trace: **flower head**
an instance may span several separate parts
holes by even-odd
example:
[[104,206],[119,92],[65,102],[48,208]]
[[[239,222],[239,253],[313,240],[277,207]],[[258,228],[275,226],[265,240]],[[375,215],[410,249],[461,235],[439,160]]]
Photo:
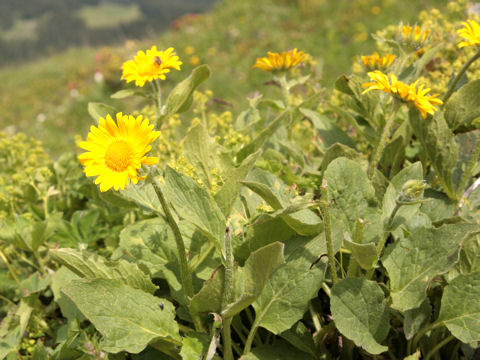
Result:
[[396,57],[396,56],[392,54],[388,54],[382,57],[376,52],[372,55],[368,56],[361,56],[361,59],[366,69],[369,70],[383,69],[387,68],[392,64]]
[[438,98],[439,94],[431,95],[427,95],[430,90],[423,85],[418,85],[418,80],[412,84],[409,85],[398,80],[394,74],[387,75],[377,70],[378,71],[369,72],[368,75],[372,81],[362,85],[366,88],[363,92],[364,93],[374,90],[380,90],[391,95],[404,102],[415,106],[423,118],[427,118],[427,114],[433,114],[437,109],[435,105],[441,105],[444,103]]
[[145,52],[143,51],[138,51],[134,59],[126,62],[122,65],[122,69],[123,73],[121,78],[129,82],[135,81],[136,86],[143,87],[146,82],[158,79],[165,80],[165,75],[172,69],[180,70],[180,66],[182,63],[172,47],[162,51],[157,50],[156,46],[154,46]]
[[424,45],[430,32],[428,29],[424,29],[417,25],[413,27],[406,25],[399,25],[397,33],[397,40],[409,51],[416,51],[422,48]]
[[117,113],[115,123],[109,114],[105,119],[100,117],[98,127],[92,125],[86,140],[79,142],[78,146],[87,151],[78,157],[84,167],[84,171],[87,176],[97,176],[95,183],[100,185],[100,191],[104,192],[113,187],[116,190],[123,189],[128,185],[130,180],[135,184],[144,178],[137,173],[142,165],[152,165],[158,162],[158,158],[145,156],[151,149],[150,144],[160,135],[160,131],[153,131],[153,125],[149,125],[149,121],[141,116],[136,117]]
[[475,45],[480,46],[480,25],[476,22],[472,20],[466,20],[469,22],[462,22],[464,27],[458,30],[457,33],[460,36],[466,39],[468,41],[463,41],[457,46],[460,48]]
[[308,56],[305,52],[299,51],[295,48],[295,49],[280,53],[272,52],[268,52],[266,57],[261,58],[257,58],[256,62],[253,66],[253,68],[258,68],[265,71],[273,72],[285,70],[288,70],[295,67],[301,63],[307,60]]

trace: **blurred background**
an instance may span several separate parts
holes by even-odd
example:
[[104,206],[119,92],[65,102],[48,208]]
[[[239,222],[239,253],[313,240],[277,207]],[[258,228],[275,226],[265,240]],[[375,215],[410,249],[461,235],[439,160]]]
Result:
[[0,0],[0,131],[9,134],[24,132],[41,140],[53,157],[75,148],[75,135],[85,136],[92,121],[87,111],[88,101],[105,102],[127,113],[140,105],[137,100],[114,100],[109,97],[114,91],[131,86],[120,80],[122,63],[135,55],[137,51],[156,45],[161,49],[173,46],[184,63],[182,71],[172,73],[164,83],[167,88],[188,75],[192,68],[204,63],[210,64],[212,75],[202,89],[212,89],[215,97],[223,100],[235,116],[248,105],[247,96],[257,89],[263,93],[268,75],[251,68],[257,57],[264,56],[267,51],[281,51],[296,48],[312,55],[315,75],[321,85],[331,89],[334,79],[343,73],[349,73],[355,56],[372,53],[375,43],[370,34],[401,21],[412,24],[418,21],[419,13],[435,7],[441,10],[447,4],[446,0],[198,0]]

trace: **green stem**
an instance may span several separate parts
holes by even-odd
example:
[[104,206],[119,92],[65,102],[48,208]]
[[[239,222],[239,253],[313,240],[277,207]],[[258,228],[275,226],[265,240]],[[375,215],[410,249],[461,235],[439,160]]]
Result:
[[278,79],[280,83],[285,104],[286,107],[289,107],[291,103],[290,100],[289,90],[288,85],[286,74],[286,73],[278,77]]
[[330,266],[332,275],[332,280],[334,286],[338,280],[336,267],[335,262],[335,256],[334,252],[331,231],[331,224],[328,203],[327,185],[328,185],[327,179],[323,178],[321,189],[322,197],[322,201],[320,205],[323,217],[325,236],[327,245],[327,249]]
[[309,311],[312,318],[313,323],[315,328],[315,332],[316,332],[320,331],[322,327],[320,321],[320,317],[317,311],[313,305],[311,301],[309,303]]
[[459,193],[464,191],[466,187],[467,183],[470,178],[474,168],[480,155],[480,141],[477,141],[476,146],[474,153],[470,158],[468,162],[465,170],[460,180],[460,182],[457,189],[457,198],[460,198],[458,204],[457,203],[457,208],[459,208],[463,197],[459,196]]
[[331,290],[325,282],[322,282],[321,288],[322,286],[322,288],[329,298],[331,298]]
[[[363,236],[364,220],[360,218],[357,218],[355,225],[355,230],[354,237],[353,241],[358,244],[362,243]],[[349,277],[353,277],[357,276],[359,270],[359,266],[358,261],[354,258],[352,253],[350,257],[350,261],[348,271],[348,275]]]
[[387,143],[388,139],[391,129],[396,117],[397,112],[401,104],[401,103],[394,98],[393,108],[391,113],[385,124],[380,138],[379,143],[374,152],[370,163],[368,169],[367,174],[369,179],[372,179],[376,168],[380,160],[384,149]]
[[413,339],[412,343],[412,347],[411,349],[412,351],[416,350],[418,343],[423,336],[428,332],[444,324],[441,322],[436,322],[428,325],[423,328],[417,333]]
[[451,83],[447,91],[443,97],[442,99],[443,103],[446,103],[451,96],[455,90],[456,86],[467,70],[471,65],[474,62],[479,58],[480,58],[480,48],[478,48],[476,53],[464,64],[454,79]]
[[252,344],[256,334],[258,327],[257,321],[255,321],[252,325],[245,344],[243,355],[245,355],[249,353],[251,349]]
[[8,259],[2,250],[0,248],[0,257],[6,265],[11,275],[17,284],[20,290],[21,288],[22,290],[22,286],[20,281],[16,275],[14,270],[11,266],[8,260]]
[[[227,226],[225,233],[225,252],[226,256],[225,261],[225,267],[224,288],[222,300],[222,309],[225,309],[234,299],[234,267],[233,248],[231,238],[230,230]],[[223,335],[223,346],[224,360],[233,360],[231,333],[231,328],[232,318],[230,317],[223,316],[223,327],[222,331]]]
[[456,338],[452,335],[450,335],[437,344],[437,345],[430,350],[425,357],[425,360],[429,360],[431,357],[433,355],[441,348],[449,342]]
[[[190,301],[194,294],[192,280],[191,272],[189,271],[185,247],[180,230],[176,222],[171,213],[168,205],[161,189],[160,185],[156,179],[154,179],[153,184],[155,191],[160,202],[169,226],[173,232],[176,243],[178,256],[180,265],[181,278],[183,287],[185,290],[188,306],[190,305]],[[193,319],[196,331],[203,332],[203,326],[199,315],[195,313],[191,313],[192,319]]]

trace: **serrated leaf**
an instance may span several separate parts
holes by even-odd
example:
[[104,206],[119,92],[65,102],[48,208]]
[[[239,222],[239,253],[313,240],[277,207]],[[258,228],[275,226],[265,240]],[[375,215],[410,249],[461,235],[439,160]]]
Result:
[[[141,290],[132,288],[115,280],[99,279],[82,279],[73,281],[61,290],[73,301],[80,310],[104,336],[102,346],[103,350],[114,353],[125,351],[132,353],[139,353],[152,341],[160,339],[179,344],[181,343],[181,338],[178,332],[178,326],[175,320],[175,308],[168,300],[155,297]],[[163,311],[158,305],[163,302]]]
[[441,303],[440,313],[436,323],[444,324],[454,336],[463,342],[468,343],[480,340],[480,271],[465,275],[460,275],[453,280],[445,289],[443,295]]
[[232,317],[251,304],[259,297],[263,290],[269,277],[276,268],[286,261],[283,256],[284,246],[281,242],[274,242],[251,253],[244,266],[238,270],[236,282],[239,284],[236,287],[240,289],[239,293],[235,295],[235,300],[232,304],[228,304],[226,308],[222,310],[222,315],[226,317]]
[[192,70],[192,73],[184,80],[176,85],[172,90],[169,95],[167,99],[166,106],[166,113],[163,117],[167,119],[181,110],[185,111],[189,108],[182,108],[188,102],[194,91],[200,84],[209,78],[210,74],[210,68],[206,65],[202,65]]
[[287,359],[306,360],[313,360],[312,356],[308,354],[299,351],[284,341],[280,340],[271,345],[263,345],[255,348],[248,354],[243,356],[238,360],[283,360]]
[[95,122],[98,123],[100,118],[106,118],[107,115],[111,115],[112,117],[116,117],[115,116],[118,111],[113,107],[109,105],[101,103],[95,102],[89,102],[88,105],[88,112]]
[[377,242],[382,234],[383,229],[380,210],[378,206],[373,187],[365,172],[357,162],[346,158],[341,157],[336,159],[331,162],[324,173],[324,178],[328,181],[327,188],[330,204],[330,212],[332,220],[332,226],[336,227],[353,234],[356,221],[359,218],[363,219],[365,224],[362,243]]
[[390,328],[388,310],[382,289],[376,282],[367,280],[363,278],[347,278],[340,281],[333,286],[330,302],[333,319],[338,330],[345,336],[353,341],[356,345],[361,347],[371,354],[379,354],[388,350],[389,348],[380,344],[386,337]]
[[452,131],[460,126],[469,126],[473,120],[480,116],[480,101],[478,94],[480,91],[480,80],[473,80],[460,88],[449,100],[445,106],[444,114],[445,116],[445,120]]
[[322,234],[312,239],[289,239],[285,253],[286,262],[277,268],[268,280],[263,292],[253,304],[256,316],[255,324],[265,328],[273,333],[278,334],[288,329],[303,316],[308,307],[309,300],[316,297],[324,275],[325,265],[322,261],[310,269],[313,262],[317,260],[319,255],[326,252],[325,238]]
[[50,257],[59,264],[63,265],[82,278],[93,279],[97,278],[117,280],[136,289],[139,289],[152,294],[158,289],[151,281],[150,277],[140,270],[136,264],[128,262],[124,260],[116,261],[110,261],[104,258],[99,255],[90,253],[86,251],[80,251],[73,249],[63,248],[65,249],[51,249],[49,253]]
[[192,179],[187,176],[177,172],[168,166],[165,175],[165,181],[164,192],[165,196],[172,204],[180,216],[184,219],[193,224],[208,238],[212,241],[219,251],[223,253],[223,240],[226,223],[225,217],[210,194],[205,189],[201,187]]
[[433,278],[446,272],[458,261],[459,246],[463,240],[479,229],[477,225],[464,223],[447,224],[437,228],[420,228],[411,233],[407,238],[400,239],[387,247],[382,262],[389,275],[392,301],[392,307],[401,311],[412,309],[420,306],[426,296],[426,289]]

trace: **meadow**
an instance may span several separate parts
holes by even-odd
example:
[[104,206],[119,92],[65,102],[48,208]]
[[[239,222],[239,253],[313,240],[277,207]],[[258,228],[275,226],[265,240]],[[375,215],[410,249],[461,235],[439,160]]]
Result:
[[[123,45],[73,48],[46,58],[0,68],[0,106],[2,110],[0,143],[0,359],[158,359],[199,360],[442,359],[475,360],[479,355],[480,327],[480,97],[480,7],[470,1],[417,1],[223,0],[206,14],[189,14],[175,20],[164,34],[140,40],[128,39]],[[109,25],[141,19],[141,5],[102,3],[75,10],[93,29],[101,25],[104,14],[112,14]]]

